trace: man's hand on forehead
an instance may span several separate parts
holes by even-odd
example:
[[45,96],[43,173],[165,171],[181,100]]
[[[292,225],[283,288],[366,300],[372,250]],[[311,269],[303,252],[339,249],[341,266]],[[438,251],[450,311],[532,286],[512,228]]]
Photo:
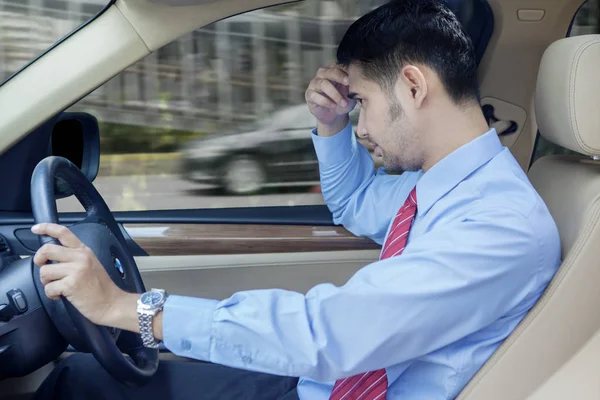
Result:
[[317,119],[322,124],[333,127],[332,132],[343,127],[347,121],[349,112],[355,107],[356,103],[354,99],[348,97],[349,91],[349,78],[348,73],[337,64],[332,64],[328,66],[319,68],[315,76],[311,81],[305,93],[305,98],[310,111]]

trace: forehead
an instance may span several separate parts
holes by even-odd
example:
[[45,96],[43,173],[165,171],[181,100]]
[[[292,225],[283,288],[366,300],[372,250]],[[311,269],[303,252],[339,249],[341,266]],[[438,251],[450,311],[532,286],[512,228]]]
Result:
[[380,85],[373,81],[369,79],[365,78],[360,67],[356,64],[352,64],[345,68],[349,78],[349,91],[352,93],[356,93],[360,95],[366,95],[375,93],[379,93],[382,91]]

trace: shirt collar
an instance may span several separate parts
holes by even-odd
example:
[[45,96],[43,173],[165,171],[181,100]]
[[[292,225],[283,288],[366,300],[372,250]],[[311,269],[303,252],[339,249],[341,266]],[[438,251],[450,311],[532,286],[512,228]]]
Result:
[[419,214],[423,215],[441,198],[455,187],[469,175],[481,166],[496,156],[503,148],[500,140],[494,128],[455,150],[433,166],[427,172],[422,175],[417,184],[417,206]]

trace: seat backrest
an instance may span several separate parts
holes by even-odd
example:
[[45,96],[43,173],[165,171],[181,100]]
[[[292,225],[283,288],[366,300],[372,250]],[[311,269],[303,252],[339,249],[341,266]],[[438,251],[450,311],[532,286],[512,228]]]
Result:
[[541,135],[551,142],[582,154],[582,156],[545,156],[536,161],[529,172],[530,180],[547,205],[557,224],[561,238],[562,265],[541,299],[457,398],[463,400],[515,400],[526,399],[576,353],[600,328],[600,160],[600,57],[600,35],[587,35],[558,40],[547,49],[541,61],[535,97],[536,117]]

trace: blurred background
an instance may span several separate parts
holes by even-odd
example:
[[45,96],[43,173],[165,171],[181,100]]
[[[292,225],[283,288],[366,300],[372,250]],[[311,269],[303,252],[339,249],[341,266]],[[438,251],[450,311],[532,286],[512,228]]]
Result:
[[[349,25],[357,18],[386,1],[380,0],[309,0],[251,12],[217,22],[178,39],[130,67],[74,105],[69,111],[83,111],[93,114],[100,122],[102,155],[100,172],[95,184],[114,211],[158,209],[318,204],[323,203],[318,184],[318,166],[309,133],[316,123],[304,104],[305,88],[319,66],[334,62],[337,45]],[[107,4],[107,0],[0,0],[0,81],[4,80],[65,35],[98,14]],[[600,0],[589,0],[575,17],[572,34],[600,33]],[[469,21],[479,18],[477,6],[485,0],[452,0],[450,5]],[[59,202],[59,211],[73,211],[81,209],[73,198]],[[356,112],[350,115],[354,126],[359,116]]]

